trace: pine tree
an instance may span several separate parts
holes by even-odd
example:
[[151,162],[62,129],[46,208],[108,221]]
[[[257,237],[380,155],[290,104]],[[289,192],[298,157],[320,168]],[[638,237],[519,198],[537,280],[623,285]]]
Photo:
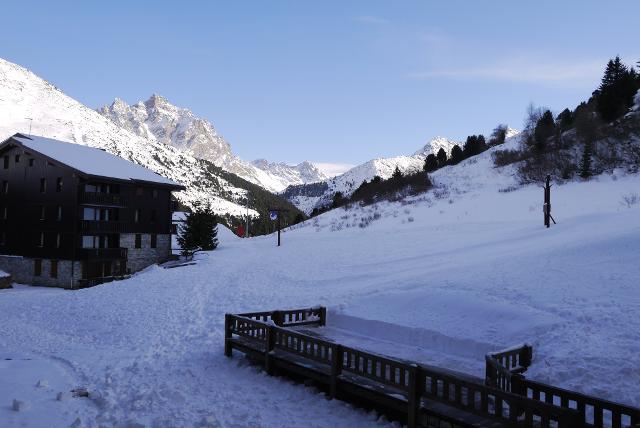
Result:
[[587,140],[584,145],[582,157],[580,165],[580,177],[584,179],[588,179],[592,174],[591,165],[592,159],[592,146],[591,141]]
[[574,120],[574,115],[572,111],[566,108],[557,116],[556,121],[561,130],[565,131],[571,128],[573,124]]
[[201,250],[208,251],[213,250],[218,246],[217,233],[217,219],[209,207],[202,209],[198,209],[187,216],[186,220],[180,227],[178,238],[178,242],[182,250],[182,255],[186,257],[192,257],[195,252]]
[[343,192],[336,192],[333,197],[332,206],[332,208],[336,208],[342,206],[346,201],[342,193]]
[[402,179],[403,175],[398,166],[397,165],[391,177],[394,181],[398,181]]
[[450,162],[453,166],[454,165],[464,160],[464,156],[463,151],[460,147],[460,146],[456,144],[454,146],[451,151]]
[[435,171],[438,167],[438,161],[435,155],[431,153],[431,154],[427,155],[423,168],[423,170],[427,172],[431,172]]
[[436,157],[438,162],[438,167],[441,167],[446,165],[447,163],[447,155],[444,149],[444,148],[441,147],[437,153]]
[[508,126],[504,124],[501,124],[494,128],[489,141],[489,146],[499,145],[504,143],[506,139],[506,135],[508,128]]
[[538,121],[535,127],[534,132],[535,149],[542,153],[547,148],[547,140],[556,134],[556,128],[554,119],[552,113],[548,110],[546,110]]
[[610,60],[607,65],[599,88],[594,94],[596,102],[596,109],[600,117],[608,123],[624,115],[633,104],[633,99],[640,85],[638,81],[638,75],[632,67],[628,67],[623,64],[618,55],[614,60]]

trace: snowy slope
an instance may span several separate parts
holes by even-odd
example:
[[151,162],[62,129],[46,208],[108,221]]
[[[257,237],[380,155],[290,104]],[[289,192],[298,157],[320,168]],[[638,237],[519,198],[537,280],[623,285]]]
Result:
[[176,148],[197,158],[210,161],[216,165],[272,192],[283,191],[288,185],[319,181],[327,178],[314,165],[306,162],[293,166],[282,164],[270,164],[263,160],[252,163],[246,162],[233,154],[230,144],[220,135],[209,121],[198,117],[188,109],[175,106],[162,96],[154,94],[146,101],[130,105],[117,97],[111,105],[100,108],[99,113],[131,132],[148,139],[154,139],[162,143]]
[[191,206],[197,202],[207,204],[218,214],[242,215],[247,211],[236,201],[243,201],[246,190],[230,185],[227,181],[211,172],[207,164],[174,148],[155,141],[137,136],[113,123],[96,112],[64,94],[59,89],[22,67],[4,60],[0,58],[0,141],[5,139],[17,132],[28,134],[30,129],[33,134],[103,149],[109,152],[146,167],[167,178],[186,186],[187,190],[175,194],[182,203]]
[[[314,389],[266,375],[237,356],[228,361],[223,355],[224,313],[327,304],[330,318],[324,333],[353,345],[483,376],[484,352],[527,341],[534,345],[534,363],[526,376],[640,407],[640,353],[638,308],[640,304],[638,245],[640,238],[640,175],[604,175],[589,181],[554,186],[552,193],[553,214],[559,224],[547,230],[542,225],[542,190],[536,185],[518,187],[511,168],[493,169],[490,158],[493,149],[458,165],[444,168],[432,174],[436,189],[401,202],[334,210],[283,232],[283,247],[275,247],[275,236],[239,240],[223,233],[218,251],[201,255],[196,265],[166,270],[155,267],[130,279],[72,293],[61,290],[21,287],[0,293],[0,356],[14,359],[0,363],[0,402],[9,404],[15,397],[32,405],[28,412],[13,412],[0,405],[0,418],[13,426],[39,426],[44,420],[67,426],[77,418],[89,426],[257,426],[388,426],[386,420],[336,401],[328,401]],[[55,393],[79,386],[90,388],[91,399],[54,401]],[[49,388],[34,387],[41,378],[49,381]]]

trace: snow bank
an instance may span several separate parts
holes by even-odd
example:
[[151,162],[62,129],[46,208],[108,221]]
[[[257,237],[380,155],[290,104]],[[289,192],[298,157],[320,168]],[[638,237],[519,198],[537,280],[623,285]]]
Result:
[[[129,279],[71,293],[63,290],[23,287],[4,293],[0,301],[0,345],[18,355],[39,355],[42,372],[12,376],[12,390],[0,389],[0,420],[11,414],[11,425],[39,426],[35,411],[41,407],[68,427],[77,417],[107,426],[126,423],[154,426],[193,426],[205,421],[224,426],[266,426],[306,424],[310,426],[385,426],[389,422],[338,401],[328,401],[316,391],[263,373],[240,358],[228,360],[223,356],[224,313],[324,305],[329,307],[327,333],[351,345],[484,376],[482,354],[526,341],[534,346],[534,361],[527,376],[601,397],[640,406],[640,343],[636,339],[640,326],[637,309],[640,305],[638,246],[640,239],[640,204],[624,203],[625,195],[638,194],[640,175],[603,175],[592,180],[553,186],[552,195],[553,214],[558,224],[547,230],[542,224],[542,189],[536,186],[518,187],[511,168],[492,168],[490,152],[433,173],[436,189],[399,203],[383,203],[363,208],[337,209],[284,231],[280,248],[273,235],[248,239],[231,238],[232,232],[221,225],[218,232],[222,251],[215,250],[196,264],[175,269],[151,269]],[[57,392],[87,387],[90,398],[55,401]],[[37,402],[43,389],[34,387],[39,379],[47,379],[53,390],[44,405]],[[29,402],[33,407],[26,412],[10,412],[13,398]],[[54,371],[62,369],[67,387],[58,387]]]

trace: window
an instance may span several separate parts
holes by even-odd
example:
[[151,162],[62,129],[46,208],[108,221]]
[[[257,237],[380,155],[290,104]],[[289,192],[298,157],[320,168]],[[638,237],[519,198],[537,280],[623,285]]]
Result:
[[41,178],[40,181],[40,193],[45,193],[46,191],[46,178]]
[[57,221],[61,221],[62,219],[62,207],[63,206],[59,205],[57,207]]
[[150,220],[151,222],[155,222],[156,220],[156,210],[154,209],[155,210],[151,210]]
[[38,240],[37,246],[41,248],[44,247],[44,232],[40,232]]
[[20,161],[20,154],[16,154],[15,157],[15,163],[19,163]]
[[2,246],[6,245],[6,233],[7,232],[3,231],[1,232],[0,233],[0,246]]
[[53,278],[57,278],[58,270],[58,261],[56,260],[51,260],[50,265],[50,277]]
[[4,220],[7,220],[8,218],[8,207],[6,206],[3,207],[3,211],[2,215]]
[[152,248],[157,248],[157,235],[155,234],[151,234],[150,237],[151,237],[150,246]]
[[9,182],[6,180],[4,180],[3,183],[3,192],[4,194],[8,194],[9,186]]
[[135,209],[134,214],[134,223],[139,223],[140,217],[140,209]]
[[136,191],[136,195],[138,196],[142,196],[143,194],[143,188],[141,187],[137,187]]
[[63,181],[62,177],[58,177],[56,180],[56,192],[61,192],[62,190]]
[[61,246],[61,234],[59,233],[57,233],[56,238],[56,248],[60,248]]
[[82,248],[96,248],[96,236],[86,235],[88,236],[82,236]]
[[136,234],[135,237],[135,248],[141,248],[141,234]]
[[34,159],[32,158],[30,158],[28,163],[29,165],[29,167],[33,167],[34,165]]
[[153,189],[152,192],[152,197],[155,199],[159,198],[158,197],[158,191],[157,189]]
[[4,157],[4,169],[8,169],[9,167],[9,157],[10,156],[6,155]]
[[85,207],[83,210],[83,220],[95,220],[97,219],[98,211],[96,208],[91,208]]
[[42,260],[40,259],[35,259],[34,262],[34,276],[41,276],[42,270]]
[[97,186],[89,184],[87,184],[84,186],[86,194],[87,193],[97,193],[98,189]]
[[40,215],[39,219],[41,220],[45,220],[45,207],[44,205],[40,205],[39,209]]

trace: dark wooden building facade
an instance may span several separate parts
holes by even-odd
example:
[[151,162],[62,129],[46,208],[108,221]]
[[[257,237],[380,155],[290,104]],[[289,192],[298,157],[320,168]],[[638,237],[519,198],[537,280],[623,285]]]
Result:
[[184,187],[131,162],[97,149],[40,137],[16,134],[0,144],[0,268],[12,274],[16,282],[76,288],[110,280],[139,270],[151,264],[164,261],[170,257],[172,201],[171,192],[185,189]]

